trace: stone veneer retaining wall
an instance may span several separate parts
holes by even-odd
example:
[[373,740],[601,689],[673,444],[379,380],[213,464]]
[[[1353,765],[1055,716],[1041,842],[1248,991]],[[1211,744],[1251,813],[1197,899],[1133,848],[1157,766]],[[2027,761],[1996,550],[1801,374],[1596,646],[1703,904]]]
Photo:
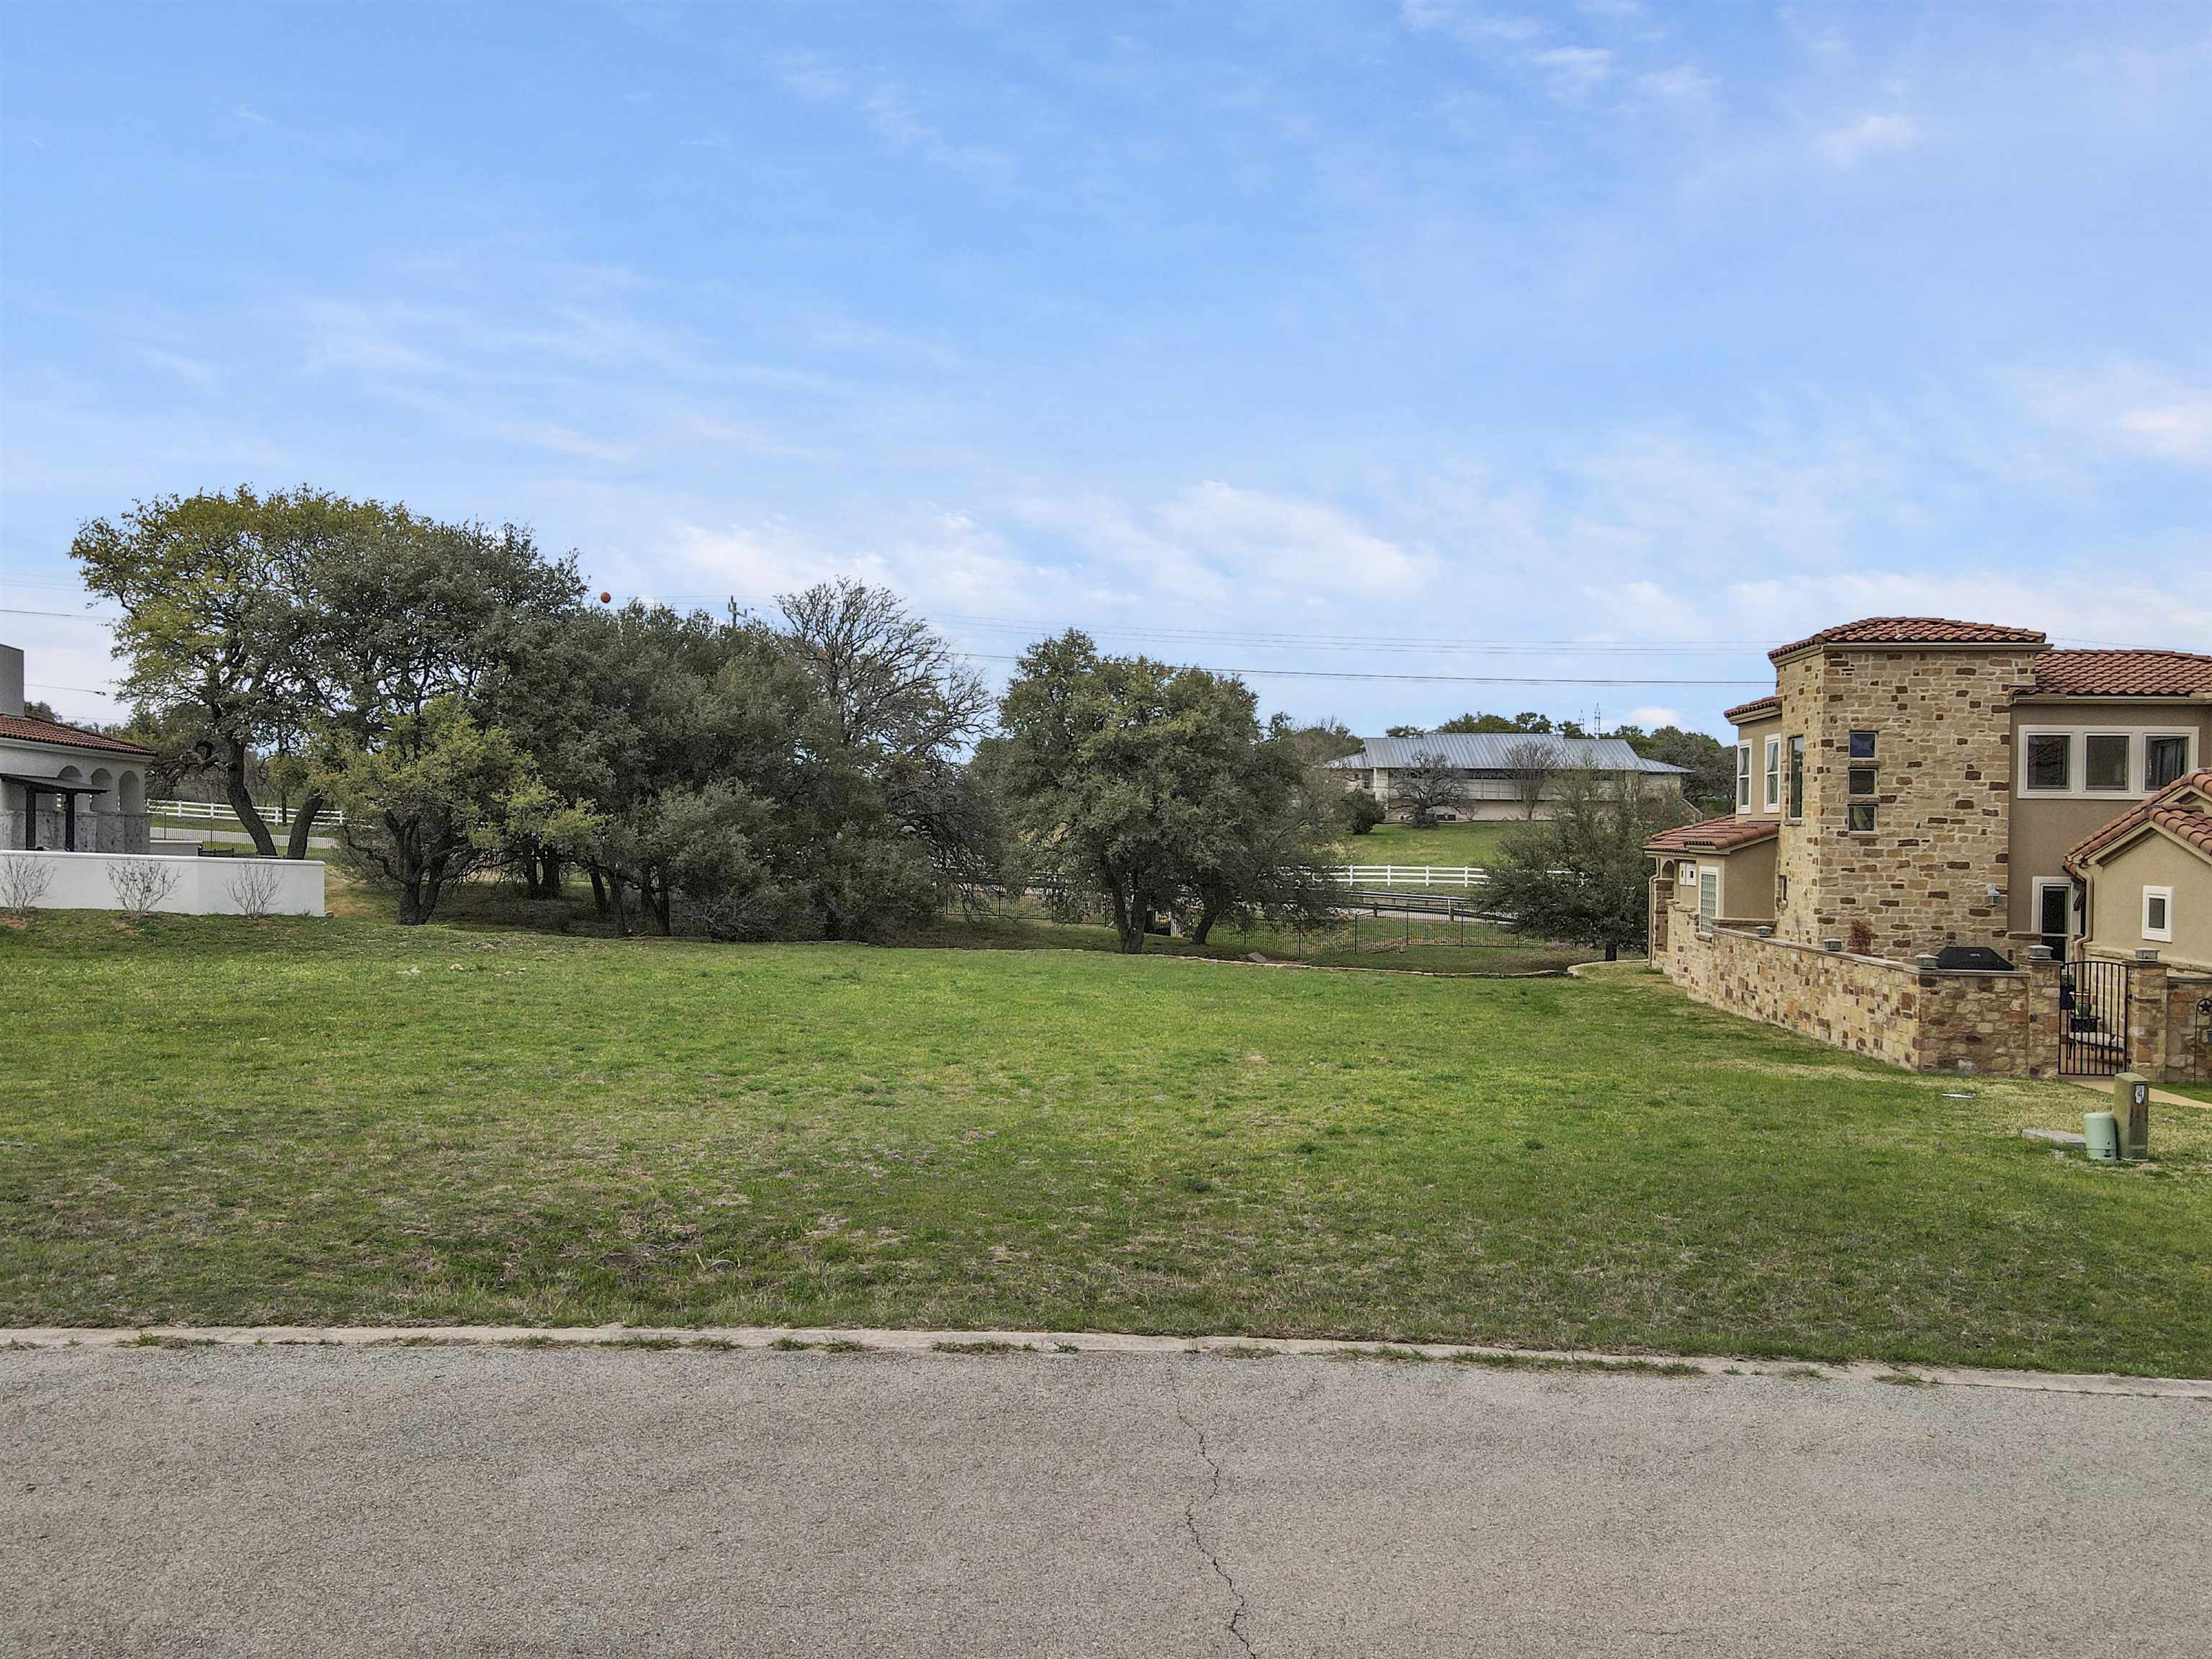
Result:
[[2154,1080],[2212,1082],[2212,975],[2169,970],[2165,985],[2165,1005],[2160,1069],[2143,1073]]
[[[2057,966],[2040,963],[2013,973],[1923,972],[1910,963],[1843,952],[1779,938],[1759,938],[1747,923],[1724,921],[1703,939],[1683,916],[1673,915],[1654,930],[1653,956],[1668,975],[1699,1001],[1914,1071],[2043,1076],[2055,1074],[2058,1057]],[[1655,903],[1655,921],[1667,907]]]

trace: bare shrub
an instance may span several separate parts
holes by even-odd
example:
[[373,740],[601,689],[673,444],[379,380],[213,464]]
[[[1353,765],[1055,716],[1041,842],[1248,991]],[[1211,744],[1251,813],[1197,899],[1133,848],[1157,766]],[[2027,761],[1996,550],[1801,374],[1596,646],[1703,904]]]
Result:
[[51,861],[43,858],[7,856],[0,858],[0,908],[19,918],[26,918],[35,909],[46,893],[53,874]]
[[148,917],[174,890],[179,878],[173,860],[150,858],[118,860],[110,866],[110,883],[119,908],[132,920]]
[[244,865],[228,885],[228,893],[240,915],[257,921],[265,919],[273,913],[276,899],[281,885],[281,872],[271,864],[258,860]]

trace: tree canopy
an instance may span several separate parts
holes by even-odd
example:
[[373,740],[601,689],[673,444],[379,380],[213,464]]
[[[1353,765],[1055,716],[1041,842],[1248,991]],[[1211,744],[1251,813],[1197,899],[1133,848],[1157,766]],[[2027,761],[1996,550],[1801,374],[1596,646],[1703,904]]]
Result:
[[1004,744],[995,759],[1034,860],[1060,891],[1103,898],[1125,952],[1140,951],[1147,925],[1161,912],[1187,912],[1200,936],[1228,915],[1300,913],[1321,902],[1328,810],[1289,730],[1262,732],[1252,692],[1239,681],[1139,656],[1102,656],[1087,635],[1073,630],[1032,647],[1022,658],[1000,708]]
[[1509,832],[1489,868],[1484,901],[1514,918],[1518,927],[1529,935],[1593,946],[1613,961],[1623,949],[1642,947],[1647,937],[1646,896],[1650,862],[1642,850],[1652,834],[1686,820],[1685,805],[1674,797],[1652,798],[1612,775],[1578,768],[1559,774],[1555,781],[1551,818],[1522,823]]

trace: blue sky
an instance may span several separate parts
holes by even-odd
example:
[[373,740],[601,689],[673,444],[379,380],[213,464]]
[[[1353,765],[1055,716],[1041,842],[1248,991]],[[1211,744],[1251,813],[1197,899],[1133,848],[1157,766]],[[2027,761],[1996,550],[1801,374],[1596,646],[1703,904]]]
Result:
[[[0,579],[13,611],[82,609],[64,552],[77,522],[159,492],[304,482],[450,515],[524,520],[614,593],[750,601],[841,571],[896,586],[994,672],[1030,637],[1077,623],[1113,647],[1254,671],[1266,705],[1373,729],[1484,707],[1704,725],[1757,688],[1765,645],[1850,616],[1921,611],[2039,625],[2067,641],[2212,647],[2212,7],[1327,4],[1259,5],[14,6],[0,10]],[[111,715],[103,631],[82,621],[5,614],[37,686],[66,714]],[[1290,671],[1465,677],[1463,682],[1290,678]],[[1479,678],[1741,684],[1475,684]]]

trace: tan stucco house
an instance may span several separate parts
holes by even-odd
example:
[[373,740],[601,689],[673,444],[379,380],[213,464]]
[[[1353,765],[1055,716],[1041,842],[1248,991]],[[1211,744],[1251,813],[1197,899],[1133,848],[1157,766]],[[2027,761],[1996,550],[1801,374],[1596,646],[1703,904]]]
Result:
[[2148,951],[2176,967],[2212,971],[2212,770],[2205,769],[2178,780],[2085,839],[2069,852],[2067,866],[2079,879],[2081,899],[2081,949],[2088,955],[2134,959]]
[[[2159,827],[2192,811],[2187,781],[2212,759],[2212,655],[2159,650],[2057,650],[2039,630],[1940,618],[1878,617],[1829,629],[1774,649],[1775,692],[1727,711],[1736,729],[1736,809],[1727,817],[1668,832],[1651,841],[1653,957],[1666,971],[1705,999],[1917,1067],[2033,1073],[2115,1064],[2112,1053],[2074,1054],[2061,1039],[2087,1023],[2087,1000],[2161,997],[2212,963],[2180,948],[2199,875],[2187,835]],[[2119,885],[2172,886],[2167,939],[2123,934]],[[2166,1036],[2161,1015],[2155,1055],[2128,1055],[2176,1077],[2212,1066],[2212,1034]],[[2098,1017],[2105,1036],[2147,1025],[2124,1007]],[[2125,834],[2107,831],[2168,794],[2173,798]]]
[[1393,820],[1409,816],[1405,776],[1413,769],[1440,763],[1454,789],[1452,799],[1433,809],[1432,817],[1444,822],[1547,818],[1553,815],[1562,775],[1580,770],[1593,772],[1615,788],[1633,789],[1650,798],[1680,797],[1686,769],[1644,757],[1624,738],[1571,738],[1526,732],[1431,734],[1369,739],[1359,752],[1329,763],[1347,789],[1367,787]]

